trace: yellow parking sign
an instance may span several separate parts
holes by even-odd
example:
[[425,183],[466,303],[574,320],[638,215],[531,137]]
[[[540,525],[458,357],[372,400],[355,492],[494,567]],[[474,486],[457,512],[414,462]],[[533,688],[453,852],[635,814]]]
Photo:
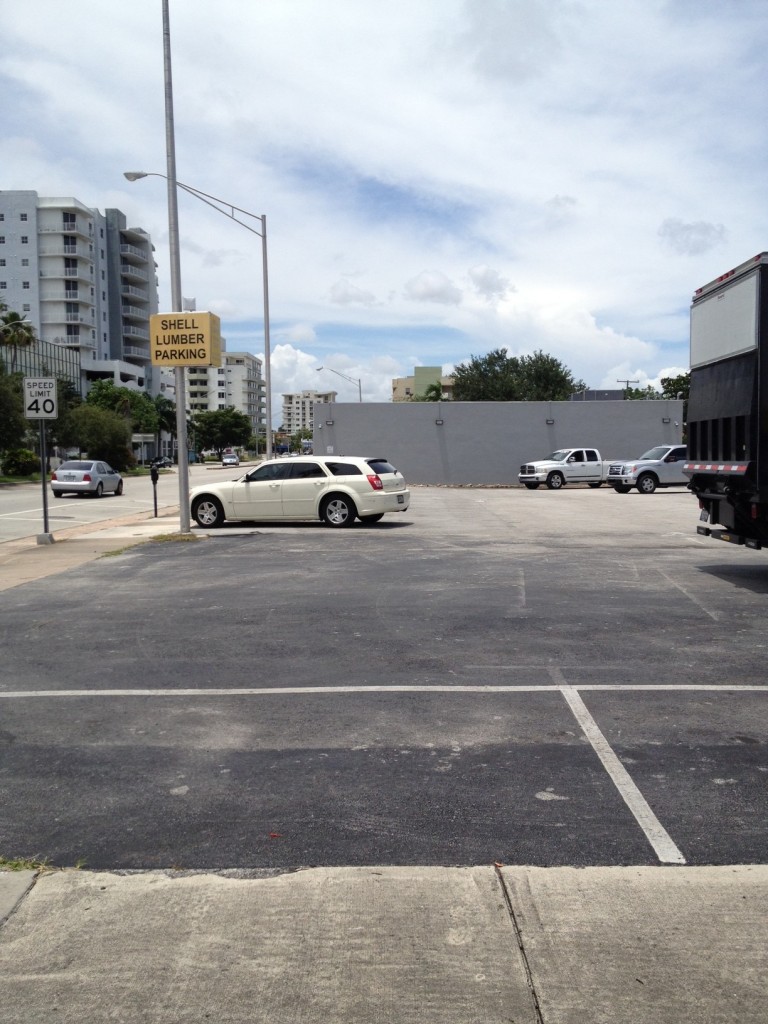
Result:
[[218,366],[221,361],[221,340],[220,317],[210,312],[176,312],[155,314],[150,317],[150,330],[151,360],[153,365],[166,367],[185,366]]

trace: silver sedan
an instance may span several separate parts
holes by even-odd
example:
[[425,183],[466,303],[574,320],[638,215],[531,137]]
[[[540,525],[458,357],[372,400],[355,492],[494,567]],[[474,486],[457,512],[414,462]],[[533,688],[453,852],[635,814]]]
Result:
[[100,498],[104,493],[123,494],[123,481],[121,475],[105,462],[96,460],[71,460],[63,463],[51,474],[51,485],[54,497],[59,498],[66,493],[85,494]]

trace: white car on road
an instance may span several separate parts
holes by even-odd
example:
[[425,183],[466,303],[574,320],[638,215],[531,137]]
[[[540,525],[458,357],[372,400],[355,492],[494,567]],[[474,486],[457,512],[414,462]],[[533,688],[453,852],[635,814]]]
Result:
[[203,528],[219,527],[226,521],[320,520],[330,527],[350,527],[357,517],[363,524],[375,524],[388,512],[404,512],[409,506],[410,494],[403,477],[386,459],[345,456],[299,456],[295,458],[268,460],[238,479],[221,483],[201,485],[193,489],[190,496],[192,518]]

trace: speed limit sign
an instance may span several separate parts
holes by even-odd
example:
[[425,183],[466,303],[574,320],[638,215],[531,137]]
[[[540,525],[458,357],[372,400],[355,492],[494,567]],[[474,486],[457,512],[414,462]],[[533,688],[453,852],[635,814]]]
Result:
[[58,418],[56,378],[34,378],[24,377],[23,382],[24,404],[24,414],[27,419],[54,419]]

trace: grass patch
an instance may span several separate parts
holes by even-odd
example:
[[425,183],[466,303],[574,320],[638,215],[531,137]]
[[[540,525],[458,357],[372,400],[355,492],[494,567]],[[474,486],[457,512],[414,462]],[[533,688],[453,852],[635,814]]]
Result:
[[36,871],[47,870],[53,870],[47,859],[42,859],[20,857],[16,858],[7,858],[0,855],[0,870],[15,871],[19,871],[32,870]]
[[203,540],[207,538],[198,534],[189,534],[172,533],[156,535],[150,538],[150,542],[154,543],[169,542],[195,542]]

